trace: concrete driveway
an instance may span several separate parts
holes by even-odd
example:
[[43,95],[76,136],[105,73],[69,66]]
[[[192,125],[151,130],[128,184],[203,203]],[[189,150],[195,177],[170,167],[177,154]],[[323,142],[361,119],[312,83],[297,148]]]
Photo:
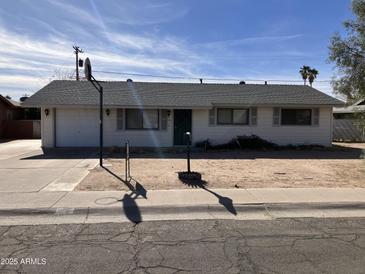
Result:
[[15,140],[13,141],[0,141],[0,192],[27,192],[50,191],[70,191],[87,175],[89,170],[96,166],[97,162],[97,157],[94,152],[76,151],[60,151],[44,154],[41,148],[41,140]]

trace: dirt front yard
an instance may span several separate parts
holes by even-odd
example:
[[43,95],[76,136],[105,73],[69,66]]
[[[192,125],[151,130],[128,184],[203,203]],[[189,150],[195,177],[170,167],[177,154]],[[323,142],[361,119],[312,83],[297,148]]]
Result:
[[[365,187],[365,144],[341,144],[337,143],[333,148],[327,149],[299,150],[281,150],[259,151],[246,150],[240,151],[217,151],[192,153],[191,170],[202,173],[202,179],[207,182],[208,188],[254,188],[277,187]],[[154,153],[136,153],[131,155],[131,176],[147,190],[158,189],[175,189],[190,188],[179,180],[177,172],[186,170],[186,164],[185,153],[164,153],[160,154]],[[115,158],[108,158],[106,168],[98,167],[92,170],[88,176],[79,184],[76,190],[128,190],[127,186],[123,183],[125,163],[121,156],[115,155]]]

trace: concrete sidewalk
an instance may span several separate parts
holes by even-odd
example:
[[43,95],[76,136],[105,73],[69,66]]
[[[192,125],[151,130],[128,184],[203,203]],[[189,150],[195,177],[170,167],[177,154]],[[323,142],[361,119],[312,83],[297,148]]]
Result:
[[[289,203],[293,204],[300,203],[365,203],[365,188],[254,188],[252,189],[206,189],[164,190],[150,190],[134,199],[137,206],[141,207],[162,206],[172,206],[218,205],[220,197],[231,199],[233,204],[237,205],[242,204],[283,203]],[[62,191],[40,192],[0,192],[0,210],[4,209],[49,208],[110,207],[120,207],[123,199],[126,195],[130,196],[133,192],[119,191],[72,191],[68,192]],[[133,198],[138,195],[132,194]]]
[[365,189],[361,188],[291,188],[284,189],[276,188],[271,189],[220,189],[156,190],[137,193],[119,191],[51,192],[15,193],[0,193],[0,224],[74,223],[97,222],[121,222],[128,221],[137,222],[149,220],[212,219],[216,218],[245,220],[252,219],[269,219],[295,217],[365,217]]

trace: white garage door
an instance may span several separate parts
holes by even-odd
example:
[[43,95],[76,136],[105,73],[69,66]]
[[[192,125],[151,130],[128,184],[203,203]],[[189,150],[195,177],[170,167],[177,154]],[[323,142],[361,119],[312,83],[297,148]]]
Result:
[[99,138],[99,120],[98,111],[95,109],[56,109],[56,147],[93,147],[98,146]]

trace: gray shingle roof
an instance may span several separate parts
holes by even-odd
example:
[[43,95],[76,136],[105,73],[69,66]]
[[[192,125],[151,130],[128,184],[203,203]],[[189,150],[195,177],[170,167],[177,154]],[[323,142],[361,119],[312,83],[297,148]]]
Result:
[[[210,107],[213,105],[262,105],[343,105],[342,102],[311,87],[302,85],[268,85],[246,84],[242,85],[236,84],[208,84],[174,83],[136,82],[100,82],[104,90],[104,105],[109,106],[115,106],[134,107],[138,106],[151,107]],[[99,95],[90,82],[86,81],[54,80],[26,100],[22,105],[29,106],[46,106],[71,105],[96,106],[99,102]]]

